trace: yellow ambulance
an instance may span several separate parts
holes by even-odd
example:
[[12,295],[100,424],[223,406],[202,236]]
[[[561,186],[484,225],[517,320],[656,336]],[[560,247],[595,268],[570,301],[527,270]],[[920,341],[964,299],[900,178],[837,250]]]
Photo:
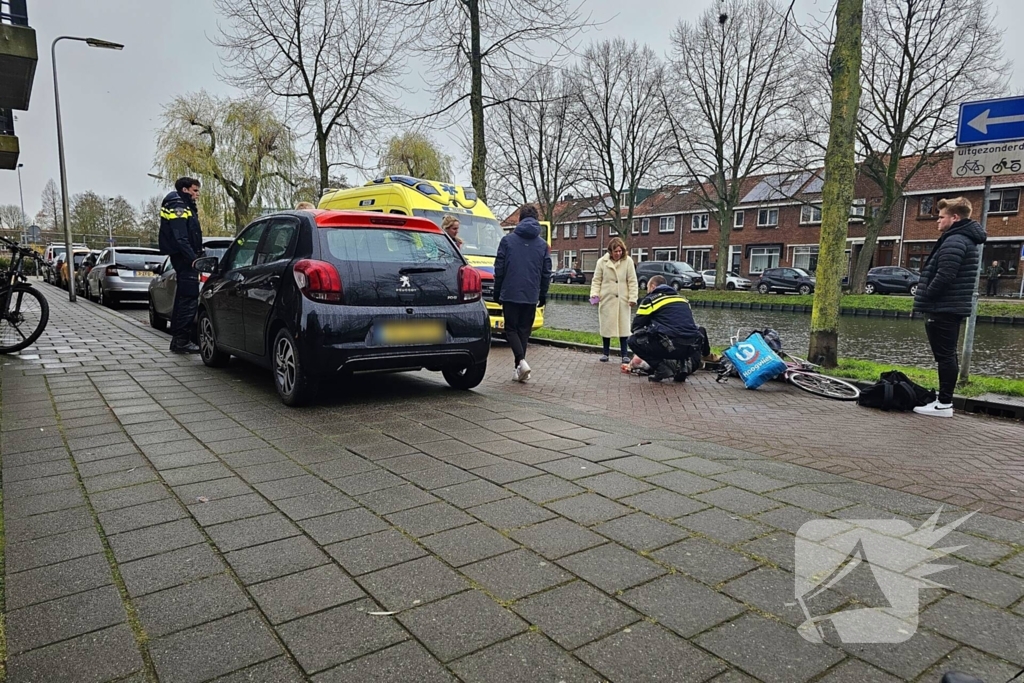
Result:
[[[454,214],[459,218],[459,237],[464,241],[461,250],[467,262],[480,271],[483,282],[483,293],[493,330],[502,331],[504,324],[500,306],[491,300],[493,293],[494,261],[499,243],[505,232],[491,211],[477,196],[474,188],[398,175],[393,175],[375,179],[361,187],[326,191],[318,205],[318,209],[336,209],[361,210],[389,214],[425,217],[440,225],[445,215]],[[543,309],[538,309],[533,329],[543,326]],[[550,245],[550,224],[542,223],[545,239]]]

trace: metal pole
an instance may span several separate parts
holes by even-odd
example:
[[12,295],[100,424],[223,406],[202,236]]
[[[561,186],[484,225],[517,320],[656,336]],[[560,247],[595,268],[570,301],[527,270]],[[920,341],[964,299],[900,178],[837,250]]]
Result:
[[27,244],[27,238],[26,234],[27,224],[27,217],[25,214],[21,173],[21,169],[24,164],[19,163],[17,167],[19,186],[19,191],[21,214],[22,221],[21,240],[22,244]]
[[[984,263],[984,256],[983,245],[978,245],[978,263],[974,281],[971,312],[967,322],[961,366],[959,384],[963,385],[969,381],[970,369],[976,324],[979,296],[979,285]],[[992,176],[988,175],[985,181],[983,200],[983,207],[981,223],[982,229],[986,229],[989,210],[989,204],[991,193]]]
[[61,184],[64,238],[67,257],[65,261],[68,265],[68,282],[69,302],[76,303],[76,295],[74,287],[74,267],[72,243],[72,238],[69,221],[69,207],[65,155],[59,99],[56,56],[55,50],[57,42],[65,38],[72,39],[66,36],[55,38],[51,46],[51,56],[53,73],[59,162]]

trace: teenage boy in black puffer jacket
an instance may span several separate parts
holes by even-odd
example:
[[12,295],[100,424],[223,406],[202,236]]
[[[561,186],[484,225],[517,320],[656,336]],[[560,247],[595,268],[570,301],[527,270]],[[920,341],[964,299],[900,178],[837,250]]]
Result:
[[952,398],[959,372],[957,344],[961,324],[971,311],[973,294],[977,280],[981,246],[987,239],[986,231],[976,222],[970,219],[972,207],[969,201],[962,197],[939,200],[938,230],[942,233],[922,268],[913,310],[926,316],[925,330],[938,367],[939,383],[938,399],[934,402],[914,409],[917,414],[945,417],[953,417]]

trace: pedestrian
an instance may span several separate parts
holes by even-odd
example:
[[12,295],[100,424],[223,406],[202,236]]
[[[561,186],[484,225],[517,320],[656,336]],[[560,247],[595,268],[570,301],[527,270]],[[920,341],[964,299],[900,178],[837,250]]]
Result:
[[443,217],[441,225],[442,230],[455,242],[457,247],[461,250],[464,242],[458,235],[460,224],[459,220],[455,215],[448,214]]
[[520,210],[520,221],[514,230],[502,238],[499,244],[494,264],[494,301],[502,305],[505,335],[513,352],[515,369],[513,379],[519,382],[528,381],[532,370],[526,360],[527,347],[538,305],[542,308],[546,303],[551,275],[550,248],[541,235],[541,228],[536,207],[525,204]]
[[616,237],[609,242],[606,254],[597,261],[593,275],[590,296],[590,303],[598,306],[599,323],[600,333],[603,339],[603,355],[598,359],[602,362],[609,362],[611,337],[618,338],[622,363],[629,363],[627,341],[630,334],[631,308],[637,305],[638,297],[638,288],[635,266],[632,259],[627,256],[625,244],[621,238]]
[[190,338],[197,311],[199,292],[199,275],[193,264],[202,253],[202,234],[195,201],[200,192],[200,180],[183,176],[175,182],[175,191],[168,194],[163,201],[160,214],[159,247],[162,253],[169,255],[176,274],[176,289],[171,320],[171,336],[170,351],[183,354],[198,353],[200,349]]
[[647,283],[647,296],[640,302],[632,326],[633,333],[628,339],[629,347],[655,370],[647,379],[656,382],[671,378],[680,383],[701,366],[701,358],[711,353],[706,330],[696,324],[688,302],[660,275],[654,275]]
[[314,204],[310,202],[306,201],[301,201],[296,205],[295,210],[315,210],[316,208]]
[[953,417],[952,399],[959,372],[957,345],[962,320],[970,314],[979,264],[981,246],[987,239],[986,231],[975,221],[971,220],[972,207],[969,201],[962,197],[938,201],[939,214],[937,226],[941,234],[922,268],[913,307],[914,311],[926,315],[925,329],[930,346],[938,367],[939,388],[937,400],[927,405],[914,408],[914,413],[942,417]]
[[999,265],[999,261],[995,260],[986,270],[987,284],[986,296],[997,296],[998,282],[1000,277],[1004,271]]

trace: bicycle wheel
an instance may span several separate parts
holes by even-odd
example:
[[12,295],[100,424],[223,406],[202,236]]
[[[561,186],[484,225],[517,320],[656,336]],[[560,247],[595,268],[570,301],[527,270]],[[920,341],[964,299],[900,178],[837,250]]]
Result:
[[815,373],[796,371],[789,374],[789,381],[800,389],[816,395],[837,400],[849,401],[858,399],[861,391],[855,386],[842,380],[828,376]]
[[34,343],[42,333],[48,321],[48,302],[42,294],[30,286],[24,285],[16,285],[10,295],[7,311],[0,317],[0,353],[9,353],[18,351]]

